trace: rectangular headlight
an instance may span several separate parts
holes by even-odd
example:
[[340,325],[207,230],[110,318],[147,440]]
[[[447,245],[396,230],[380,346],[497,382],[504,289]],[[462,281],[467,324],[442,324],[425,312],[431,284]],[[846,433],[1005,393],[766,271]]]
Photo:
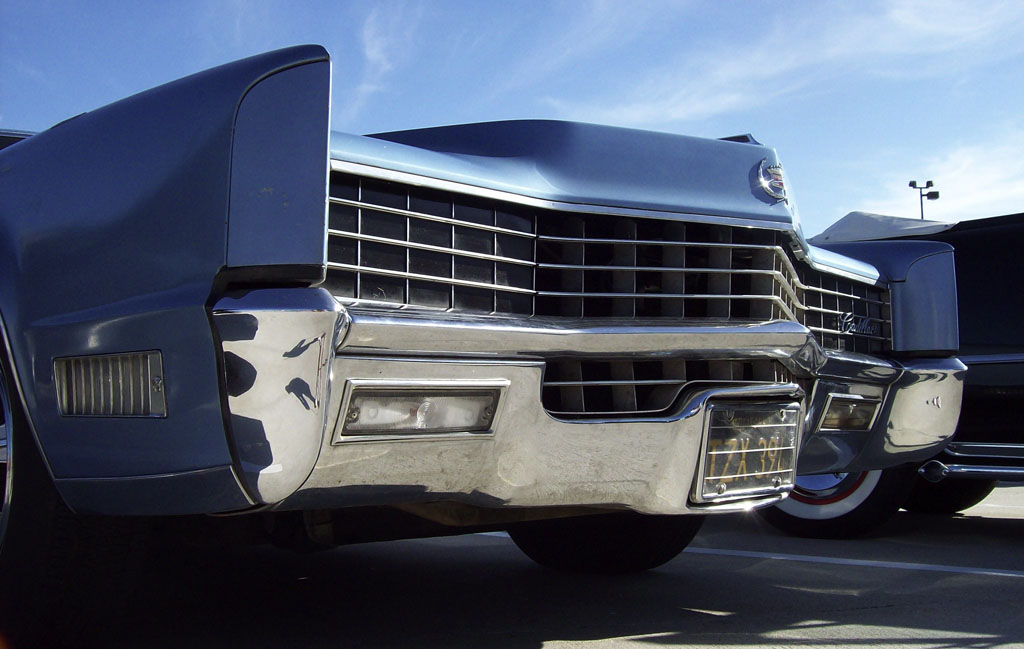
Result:
[[872,427],[880,402],[876,400],[862,397],[858,395],[850,395],[830,394],[827,402],[824,416],[820,428],[821,430],[852,431],[867,431]]
[[392,435],[454,433],[458,432],[483,433],[490,431],[500,396],[500,388],[386,387],[357,387],[352,390],[343,419],[341,436],[362,435]]

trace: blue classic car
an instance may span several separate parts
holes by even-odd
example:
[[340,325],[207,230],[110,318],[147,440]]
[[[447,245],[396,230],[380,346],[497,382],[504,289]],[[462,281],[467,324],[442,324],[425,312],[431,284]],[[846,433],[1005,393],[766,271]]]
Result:
[[62,122],[0,150],[0,239],[5,483],[0,578],[35,582],[34,567],[62,553],[109,553],[87,530],[153,520],[245,529],[281,543],[319,545],[502,529],[537,562],[560,569],[609,572],[649,569],[677,555],[696,533],[703,515],[775,504],[792,490],[799,474],[835,474],[919,463],[941,451],[956,426],[964,367],[958,360],[952,249],[938,242],[849,245],[842,255],[812,247],[803,239],[776,153],[747,135],[719,140],[555,121],[510,121],[358,136],[329,132],[330,57],[318,46],[279,50],[200,73]]

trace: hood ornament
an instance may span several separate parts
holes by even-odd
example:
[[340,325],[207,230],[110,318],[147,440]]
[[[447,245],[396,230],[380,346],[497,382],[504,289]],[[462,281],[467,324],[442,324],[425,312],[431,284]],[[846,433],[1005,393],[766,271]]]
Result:
[[760,164],[759,171],[759,183],[763,190],[771,197],[777,200],[788,202],[782,166],[780,163],[768,164],[768,159],[763,159]]

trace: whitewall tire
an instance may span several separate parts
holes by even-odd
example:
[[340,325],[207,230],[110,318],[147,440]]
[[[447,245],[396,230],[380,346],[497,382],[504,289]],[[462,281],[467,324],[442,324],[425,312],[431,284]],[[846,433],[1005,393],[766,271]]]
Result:
[[915,475],[912,469],[892,469],[798,477],[796,487],[789,497],[777,506],[761,511],[761,515],[775,527],[791,535],[815,538],[851,538],[870,532],[887,521],[902,505],[909,493]]

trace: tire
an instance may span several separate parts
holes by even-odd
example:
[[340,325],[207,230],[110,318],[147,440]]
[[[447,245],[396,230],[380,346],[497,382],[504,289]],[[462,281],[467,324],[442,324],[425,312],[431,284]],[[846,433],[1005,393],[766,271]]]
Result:
[[14,646],[62,646],[91,631],[102,616],[127,599],[124,592],[126,579],[138,566],[144,533],[140,521],[76,516],[63,504],[44,465],[12,385],[5,363],[0,362],[0,417],[4,452],[0,452],[3,494],[0,515],[0,638],[8,638]]
[[994,480],[948,479],[935,483],[918,476],[914,482],[910,495],[903,505],[905,510],[917,513],[944,515],[952,515],[976,505],[985,499],[999,483]]
[[900,468],[853,473],[831,474],[816,476],[798,476],[796,487],[788,498],[775,507],[759,510],[760,515],[777,529],[794,536],[829,539],[855,538],[876,529],[898,511],[909,493],[915,474],[913,470]]
[[538,521],[521,524],[509,529],[512,540],[526,555],[539,564],[548,568],[568,572],[594,574],[621,574],[648,570],[666,563],[683,551],[697,533],[703,521],[703,516],[658,516],[624,512],[609,514]]

